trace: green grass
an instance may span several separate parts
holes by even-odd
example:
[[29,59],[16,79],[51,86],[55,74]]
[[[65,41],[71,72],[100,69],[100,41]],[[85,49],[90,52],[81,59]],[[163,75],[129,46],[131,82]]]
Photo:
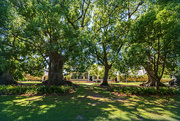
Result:
[[[119,82],[121,83],[111,83],[114,84],[120,85],[118,84],[123,85],[139,85],[143,83],[144,82],[127,82],[129,83],[123,82]],[[109,84],[111,84],[110,82]]]
[[82,119],[86,121],[91,121],[104,120],[102,121],[111,120],[115,120],[119,121],[120,120],[167,120],[171,121],[180,120],[180,97],[147,97],[135,96],[131,97],[125,96],[118,97],[114,95],[107,91],[95,86],[95,85],[91,86],[87,85],[83,85],[78,88],[78,90],[72,94],[64,96],[29,96],[31,97],[23,96],[0,96],[0,120],[3,121],[13,121],[13,120],[17,121],[21,120],[25,121],[32,120],[38,121],[39,120],[47,121],[52,120],[70,121],[73,120],[73,121]]
[[[42,82],[39,81],[24,81],[24,82],[21,82],[22,84],[41,84]],[[20,82],[19,82],[20,83]]]
[[83,83],[79,82],[75,82],[72,84],[76,84],[85,85],[92,85],[101,84],[99,83]]
[[[114,83],[115,82],[111,83],[111,82],[108,84],[112,85],[110,84],[117,85],[139,85],[143,83],[141,82],[127,82],[129,83],[124,82]],[[74,84],[88,85],[89,85],[102,84],[100,83],[86,83],[82,82],[84,83],[78,82],[74,82]]]
[[[138,86],[144,82],[127,82],[129,83],[123,82],[116,83],[112,82],[113,83],[109,82],[110,86],[111,84],[114,85],[133,85]],[[86,83],[82,82],[84,83],[80,82],[74,82],[74,84],[88,85],[89,85],[102,84],[100,83]],[[168,83],[164,83],[166,85],[170,85]]]

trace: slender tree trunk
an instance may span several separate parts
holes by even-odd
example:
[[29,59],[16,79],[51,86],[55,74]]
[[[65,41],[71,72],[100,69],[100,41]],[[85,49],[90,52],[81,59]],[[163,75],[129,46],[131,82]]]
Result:
[[103,84],[102,82],[101,86],[108,86],[108,80],[107,82],[108,78],[108,74],[109,70],[111,67],[110,65],[106,65],[105,68],[104,76],[103,80]]

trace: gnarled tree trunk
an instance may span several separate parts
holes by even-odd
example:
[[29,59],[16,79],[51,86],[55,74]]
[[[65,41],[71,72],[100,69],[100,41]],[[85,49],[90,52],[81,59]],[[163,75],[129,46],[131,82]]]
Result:
[[62,74],[63,70],[63,62],[58,61],[60,62],[55,62],[55,60],[52,64],[51,71],[50,82],[51,86],[52,84],[59,85],[63,80],[64,82],[63,77],[63,72]]
[[159,88],[159,86],[166,86],[164,84],[160,82],[161,78],[158,77],[157,74],[156,75],[152,69],[152,67],[153,66],[149,65],[145,67],[144,67],[147,73],[148,79],[148,81],[144,83],[140,84],[140,86],[146,86],[147,87],[152,86],[156,86],[157,91]]
[[72,82],[64,80],[63,75],[63,64],[64,66],[63,58],[59,58],[61,57],[57,55],[55,55],[53,59],[53,57],[50,58],[49,69],[48,80],[49,81],[44,83],[46,86],[46,84],[51,85],[64,85],[66,84],[71,86],[72,84]]
[[15,80],[14,81],[13,74],[12,76],[9,72],[5,71],[4,71],[2,75],[0,75],[0,85],[5,85],[18,84]]

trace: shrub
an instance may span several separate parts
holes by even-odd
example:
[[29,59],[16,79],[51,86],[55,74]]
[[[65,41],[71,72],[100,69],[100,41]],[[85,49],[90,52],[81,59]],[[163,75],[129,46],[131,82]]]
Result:
[[132,94],[139,95],[180,95],[180,87],[175,87],[177,88],[171,87],[159,87],[161,88],[157,91],[155,87],[130,87],[123,86],[119,87],[110,87],[107,89],[114,92],[118,92],[120,94],[124,93],[126,94],[130,94],[134,95]]
[[[137,76],[132,76],[134,77],[130,76],[126,77],[124,76],[120,76],[120,81],[126,82],[127,79],[129,83],[130,82],[146,82],[148,80],[148,76],[145,74],[146,75],[143,75],[139,76],[141,75]],[[170,81],[171,80],[173,79],[169,78],[170,77],[168,76],[167,76],[168,78],[163,78],[162,77],[161,82],[166,83]]]
[[5,95],[18,94],[36,94],[34,93],[39,94],[50,94],[54,93],[59,94],[65,94],[69,93],[72,88],[71,86],[49,86],[51,87],[43,86],[34,86],[36,85],[30,86],[15,86],[7,85],[9,86],[4,85],[0,85],[0,95],[5,94]]

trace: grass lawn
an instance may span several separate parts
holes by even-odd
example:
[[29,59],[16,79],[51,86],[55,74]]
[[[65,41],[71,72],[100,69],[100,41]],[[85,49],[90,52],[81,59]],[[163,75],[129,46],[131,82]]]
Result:
[[[127,82],[129,83],[123,82],[116,83],[112,82],[114,83],[109,82],[108,84],[112,85],[110,84],[117,85],[139,85],[143,83],[141,82]],[[77,82],[72,82],[75,84],[87,85],[91,85],[100,84],[102,83],[91,83]]]
[[[113,84],[120,85],[118,84],[123,85],[139,85],[143,83],[144,82],[127,82],[129,83],[124,82],[121,82],[117,83],[111,83]],[[111,84],[110,82],[109,84]]]
[[118,97],[107,91],[93,85],[83,85],[78,88],[76,92],[65,96],[31,96],[27,97],[19,96],[0,96],[0,121],[11,121],[15,120],[16,121],[21,120],[25,121],[29,120],[38,121],[50,121],[48,120],[55,121],[53,120],[62,121],[83,120],[87,121],[91,121],[104,120],[102,121],[111,120],[118,120],[116,121],[123,120],[163,120],[176,121],[180,120],[180,97],[148,97],[134,96],[130,97],[126,96],[122,96]]
[[[21,82],[22,84],[41,84],[42,82],[39,81],[23,81],[23,82]],[[20,83],[20,82],[19,82]]]

